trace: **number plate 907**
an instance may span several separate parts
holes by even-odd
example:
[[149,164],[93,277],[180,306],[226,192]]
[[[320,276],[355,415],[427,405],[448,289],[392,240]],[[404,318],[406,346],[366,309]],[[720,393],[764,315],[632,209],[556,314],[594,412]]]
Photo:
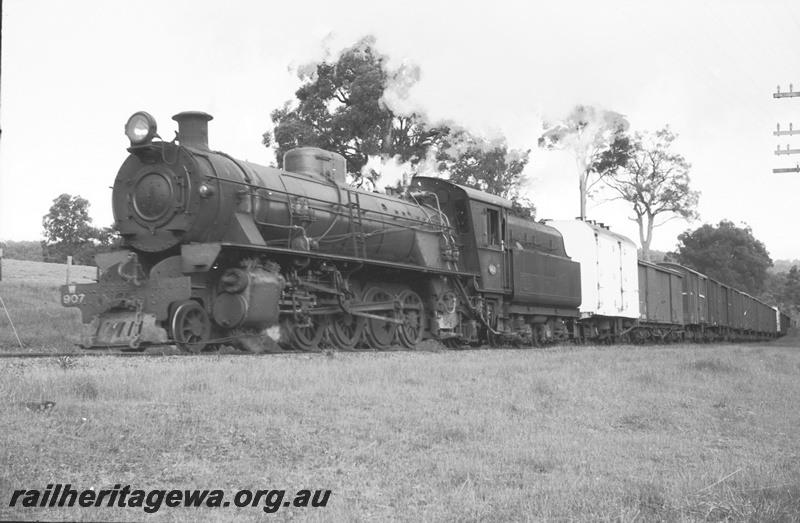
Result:
[[65,306],[78,305],[84,303],[84,301],[86,294],[82,293],[67,293],[62,295],[62,305]]

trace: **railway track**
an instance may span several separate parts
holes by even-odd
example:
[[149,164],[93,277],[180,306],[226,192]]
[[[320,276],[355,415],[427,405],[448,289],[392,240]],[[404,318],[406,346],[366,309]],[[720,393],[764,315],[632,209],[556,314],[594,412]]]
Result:
[[[325,350],[301,351],[272,351],[254,352],[231,350],[202,352],[198,353],[182,352],[177,349],[162,350],[157,348],[153,348],[143,351],[97,350],[63,352],[16,352],[0,353],[0,359],[10,359],[14,358],[25,359],[72,357],[76,358],[109,356],[114,357],[185,357],[196,356],[200,357],[209,356],[245,356],[307,354],[312,353],[321,353]],[[349,351],[353,352],[372,352],[370,351]]]
[[[398,344],[384,349],[344,349],[323,348],[304,350],[273,350],[253,351],[239,350],[228,347],[215,351],[206,351],[197,353],[181,351],[173,345],[169,345],[162,347],[150,347],[145,350],[93,349],[80,351],[62,352],[0,352],[0,359],[25,359],[73,357],[77,358],[106,356],[126,358],[147,357],[198,357],[221,356],[252,356],[289,355],[345,353],[425,352],[486,350],[490,348],[508,350],[531,350],[544,351],[568,347],[573,348],[587,347],[587,345],[576,345],[567,343],[553,344],[542,347],[504,345],[496,347],[491,347],[487,345],[471,346],[447,347],[437,343],[433,346],[425,342],[415,348],[410,349]],[[735,342],[710,342],[701,344],[688,342],[682,342],[690,345],[707,346],[725,344]],[[662,343],[649,344],[649,346],[660,346],[679,345],[666,342]],[[769,340],[756,341],[752,339],[751,343],[763,343]],[[610,346],[621,347],[619,343]],[[642,345],[632,344],[637,347]]]
[[352,349],[348,350],[340,349],[328,349],[324,348],[305,350],[265,350],[260,352],[231,349],[224,349],[217,351],[210,351],[195,353],[181,351],[173,346],[168,349],[153,347],[140,351],[109,349],[93,349],[89,350],[64,352],[0,352],[0,359],[11,359],[15,358],[26,359],[72,357],[80,358],[105,356],[120,357],[179,357],[238,356],[287,355],[320,354],[332,352],[355,353],[400,352],[434,352],[438,350],[477,350],[485,347],[446,348],[442,346],[436,349],[420,347],[410,349],[397,345],[386,349]]
[[[115,351],[104,351],[78,352],[26,352],[0,353],[0,359],[14,359],[12,358],[26,359],[72,357],[80,358],[87,357],[112,356],[113,357],[160,357],[183,356],[240,355],[258,355],[258,353],[240,352],[229,352],[187,353],[176,351],[131,352]],[[280,352],[275,351],[263,354],[282,354]],[[289,354],[293,352],[281,352],[284,354]]]

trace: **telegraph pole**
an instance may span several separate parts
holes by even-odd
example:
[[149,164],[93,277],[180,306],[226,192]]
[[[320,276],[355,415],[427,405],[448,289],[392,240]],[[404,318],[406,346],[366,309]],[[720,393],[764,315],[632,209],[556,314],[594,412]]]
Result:
[[[773,94],[773,98],[785,98],[800,97],[800,91],[793,91],[793,84],[790,84],[789,88],[789,92],[781,93],[780,86],[777,86],[777,92]],[[773,135],[778,136],[792,136],[800,133],[800,130],[794,130],[792,123],[789,123],[789,130],[781,131],[779,122],[777,128]],[[785,149],[781,150],[779,145],[775,151],[775,155],[783,155],[800,154],[800,149],[790,149],[790,146],[787,144]],[[795,168],[779,168],[773,169],[773,173],[800,173],[800,161]]]

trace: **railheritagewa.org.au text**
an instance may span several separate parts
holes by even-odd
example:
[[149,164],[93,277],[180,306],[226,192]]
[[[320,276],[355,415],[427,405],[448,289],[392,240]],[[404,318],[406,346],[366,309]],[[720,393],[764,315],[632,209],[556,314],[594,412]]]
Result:
[[273,513],[285,507],[308,508],[321,508],[326,506],[331,496],[331,490],[299,490],[291,494],[284,490],[239,490],[231,498],[222,490],[200,490],[132,489],[130,485],[123,486],[119,483],[111,489],[96,490],[90,489],[79,490],[72,488],[71,484],[48,484],[44,490],[36,489],[19,489],[12,492],[8,507],[28,508],[79,507],[112,507],[140,509],[147,513],[157,513],[161,508],[196,507],[220,508],[231,507],[261,507],[264,512]]

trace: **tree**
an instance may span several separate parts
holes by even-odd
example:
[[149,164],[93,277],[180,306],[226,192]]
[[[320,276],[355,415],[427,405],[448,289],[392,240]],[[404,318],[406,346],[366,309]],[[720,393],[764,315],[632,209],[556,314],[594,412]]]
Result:
[[283,155],[294,147],[313,146],[340,153],[346,158],[349,172],[358,178],[371,155],[386,158],[397,157],[399,162],[410,162],[415,165],[425,158],[426,151],[450,131],[447,126],[430,127],[418,114],[397,115],[386,105],[385,96],[390,85],[413,83],[418,74],[408,73],[409,66],[392,71],[387,70],[385,59],[374,51],[374,37],[366,37],[344,52],[335,63],[323,62],[301,70],[299,75],[304,84],[295,92],[298,103],[295,108],[290,101],[270,115],[275,126],[272,132],[264,133],[263,143],[268,146],[275,143],[277,164],[282,167]]
[[800,316],[800,260],[776,260],[766,279],[765,288],[758,298],[768,304],[776,306],[783,312],[795,317]]
[[[691,166],[683,156],[671,150],[672,143],[678,137],[667,126],[653,133],[637,132],[629,144],[628,152],[621,153],[628,158],[622,166],[609,172],[604,178],[606,186],[618,195],[610,199],[621,199],[632,204],[635,216],[632,220],[638,224],[642,254],[645,261],[650,261],[650,247],[654,228],[662,225],[676,217],[691,220],[699,218],[696,208],[699,198],[699,192],[691,190],[689,172]],[[615,165],[616,159],[605,156],[616,154],[611,149],[603,153],[600,164]]]
[[520,195],[526,180],[522,173],[527,164],[530,151],[509,151],[505,138],[500,138],[491,141],[477,138],[468,132],[462,130],[453,132],[444,139],[436,157],[438,164],[437,168],[439,172],[447,174],[449,181],[506,198],[512,201],[516,213],[529,217],[535,217],[535,206]]
[[792,316],[796,316],[800,315],[800,269],[797,265],[793,265],[788,271],[775,272],[771,272],[767,278],[764,292],[758,296],[763,302],[776,306],[782,311]]
[[449,176],[451,181],[510,198],[521,213],[531,213],[533,206],[519,196],[524,179],[522,172],[528,160],[528,152],[509,150],[504,138],[490,142],[477,137],[453,123],[431,124],[421,115],[398,107],[410,88],[419,78],[419,68],[407,64],[395,70],[387,69],[387,59],[374,50],[374,37],[366,37],[342,53],[335,63],[321,62],[302,69],[299,74],[303,84],[296,92],[297,103],[288,102],[272,113],[273,130],[262,135],[265,146],[275,145],[278,165],[282,167],[283,155],[294,147],[313,146],[340,153],[346,158],[348,171],[360,187],[366,177],[374,183],[381,174],[367,167],[371,158],[378,158],[409,166],[409,174],[414,175],[430,160],[436,163],[432,169],[439,175]]
[[800,314],[800,269],[796,264],[786,273],[785,284],[777,296],[779,305],[781,305],[781,309],[794,315]]
[[742,229],[727,220],[722,220],[717,227],[707,224],[693,231],[687,231],[679,235],[678,251],[670,254],[679,263],[752,295],[759,295],[764,289],[767,276],[767,269],[772,266],[772,261],[763,243],[753,237],[751,228],[745,225]]
[[44,261],[60,263],[66,262],[67,256],[72,256],[75,264],[93,265],[95,254],[109,249],[114,235],[113,228],[96,228],[90,225],[92,221],[88,214],[89,201],[78,196],[74,197],[68,194],[63,194],[54,200],[48,214],[43,217],[43,223],[45,240],[41,242]]
[[[578,168],[580,203],[580,215],[583,220],[586,216],[586,202],[590,191],[604,176],[613,171],[627,160],[625,153],[628,149],[626,132],[630,125],[622,114],[589,106],[577,105],[565,120],[545,127],[549,127],[538,140],[539,147],[551,150],[566,150],[574,156]],[[602,156],[604,152],[610,152],[604,157]]]

